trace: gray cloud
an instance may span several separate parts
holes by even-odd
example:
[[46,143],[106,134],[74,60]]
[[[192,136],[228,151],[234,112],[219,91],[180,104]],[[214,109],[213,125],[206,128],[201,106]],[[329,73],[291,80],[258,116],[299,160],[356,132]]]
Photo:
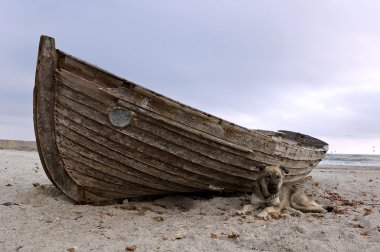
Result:
[[[348,135],[358,138],[380,138],[380,123],[376,116],[380,111],[377,101],[379,97],[380,75],[380,31],[379,2],[373,1],[264,1],[168,1],[150,2],[114,1],[110,3],[94,1],[81,1],[74,4],[37,1],[30,3],[15,1],[2,5],[0,9],[0,30],[3,36],[0,42],[0,118],[3,122],[17,116],[32,121],[31,99],[39,34],[45,34],[55,37],[59,48],[154,90],[193,106],[252,128],[279,129],[288,129],[323,137],[344,137]],[[21,138],[30,139],[34,137],[32,128],[19,130]],[[1,130],[0,138],[8,138],[9,134]]]

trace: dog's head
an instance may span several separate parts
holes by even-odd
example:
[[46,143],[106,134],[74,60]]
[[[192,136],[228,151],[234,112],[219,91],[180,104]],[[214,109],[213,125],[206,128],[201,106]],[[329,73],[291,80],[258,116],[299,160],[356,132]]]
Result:
[[275,195],[279,193],[280,192],[283,181],[284,176],[289,173],[288,169],[286,167],[278,166],[258,166],[258,167],[260,171],[260,175],[258,179],[260,184],[262,188],[266,190],[269,195]]

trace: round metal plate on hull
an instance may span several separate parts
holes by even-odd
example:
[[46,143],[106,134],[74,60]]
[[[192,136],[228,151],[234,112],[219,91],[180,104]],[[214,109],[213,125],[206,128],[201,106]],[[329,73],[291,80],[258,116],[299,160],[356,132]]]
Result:
[[131,112],[128,110],[124,108],[119,107],[115,107],[110,110],[108,114],[109,120],[111,123],[113,125],[117,127],[124,127],[130,124],[131,120]]

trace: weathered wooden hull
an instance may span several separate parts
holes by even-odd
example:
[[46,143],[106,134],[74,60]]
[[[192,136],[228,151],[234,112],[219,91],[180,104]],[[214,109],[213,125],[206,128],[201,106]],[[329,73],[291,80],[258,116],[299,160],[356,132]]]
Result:
[[[250,191],[250,186],[258,174],[257,164],[282,165],[289,168],[290,172],[284,179],[289,182],[304,178],[319,162],[326,154],[327,144],[317,139],[297,133],[289,132],[274,132],[246,129],[167,98],[55,49],[55,43],[53,38],[42,36],[40,43],[34,94],[34,117],[36,138],[40,157],[46,173],[50,180],[70,198],[79,203],[98,203],[145,195],[155,195],[173,193],[221,190],[226,191]],[[121,121],[127,124],[121,126],[112,120],[112,114],[115,108],[127,111]]]

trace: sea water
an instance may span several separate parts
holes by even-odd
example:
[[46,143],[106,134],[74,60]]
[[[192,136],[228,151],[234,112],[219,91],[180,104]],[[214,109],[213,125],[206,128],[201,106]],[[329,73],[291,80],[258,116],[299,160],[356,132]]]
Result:
[[320,162],[320,165],[335,165],[340,166],[338,165],[351,166],[358,166],[375,167],[379,167],[380,169],[380,155],[372,155],[352,154],[327,154],[325,158]]

